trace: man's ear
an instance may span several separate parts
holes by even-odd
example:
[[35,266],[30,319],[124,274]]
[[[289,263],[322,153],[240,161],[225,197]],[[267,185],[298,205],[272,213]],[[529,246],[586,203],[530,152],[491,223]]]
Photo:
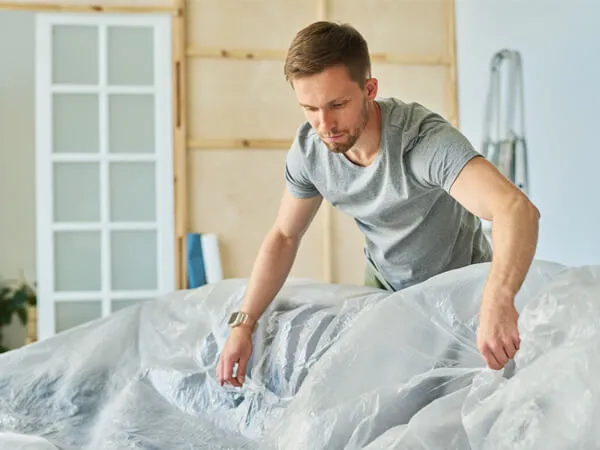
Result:
[[378,80],[375,78],[370,78],[366,80],[365,85],[365,89],[367,96],[368,100],[373,100],[376,98],[378,89]]

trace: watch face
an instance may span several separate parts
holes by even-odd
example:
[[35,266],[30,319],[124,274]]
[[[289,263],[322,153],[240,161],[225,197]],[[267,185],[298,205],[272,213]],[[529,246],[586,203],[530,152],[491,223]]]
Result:
[[239,317],[239,314],[236,312],[235,312],[231,314],[229,318],[228,325],[231,325],[229,326],[236,324],[237,321]]

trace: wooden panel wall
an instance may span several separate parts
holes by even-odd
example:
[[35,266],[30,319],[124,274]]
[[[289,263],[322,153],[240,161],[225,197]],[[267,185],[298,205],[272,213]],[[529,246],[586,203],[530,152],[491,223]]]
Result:
[[[224,273],[228,277],[245,277],[249,275],[263,237],[273,223],[284,187],[283,171],[286,152],[297,128],[305,120],[290,87],[284,80],[283,65],[286,50],[297,31],[315,20],[324,18],[353,24],[367,39],[373,59],[373,75],[380,80],[380,96],[395,96],[407,101],[419,101],[456,122],[453,39],[451,23],[453,6],[450,0],[311,0],[188,0],[186,4],[188,146],[187,163],[188,193],[188,229],[193,231],[218,233],[220,240]],[[362,283],[364,266],[363,257],[363,239],[352,219],[324,204],[304,240],[291,275],[341,283]]]
[[[380,96],[395,96],[406,101],[418,101],[441,113],[457,126],[456,84],[454,42],[454,0],[104,0],[100,2],[92,0],[16,0],[0,3],[0,8],[45,11],[139,13],[165,12],[173,15],[173,98],[176,196],[175,203],[178,287],[185,287],[185,233],[189,231],[213,232],[219,235],[225,277],[245,277],[249,275],[262,239],[274,220],[284,187],[283,171],[286,152],[297,128],[304,118],[283,75],[283,61],[290,42],[299,29],[318,19],[341,21],[354,25],[367,39],[372,56],[373,74],[379,80]],[[324,204],[304,240],[291,275],[339,283],[363,283],[363,239],[352,220]]]
[[[295,105],[292,90],[283,77],[283,60],[286,49],[297,30],[315,20],[316,7],[305,0],[266,0],[260,1],[220,0],[195,0],[187,2],[188,72],[188,126],[190,139],[188,156],[189,204],[188,215],[190,230],[218,233],[224,274],[229,277],[244,277],[249,275],[262,239],[273,223],[284,187],[284,166],[286,149],[303,118],[302,111]],[[305,238],[294,267],[293,275],[321,279],[323,272],[321,218],[320,213]]]

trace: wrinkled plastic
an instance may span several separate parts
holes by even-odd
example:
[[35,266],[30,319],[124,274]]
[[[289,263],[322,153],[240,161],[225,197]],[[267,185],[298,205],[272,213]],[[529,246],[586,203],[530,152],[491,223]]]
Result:
[[600,438],[596,420],[600,415],[600,338],[600,267],[570,268],[536,260],[516,299],[522,345],[513,362],[503,371],[488,370],[476,346],[478,303],[490,265],[481,264],[443,274],[421,284],[393,294],[365,287],[328,285],[304,280],[289,280],[268,310],[254,337],[254,348],[243,389],[218,384],[215,367],[227,334],[227,316],[239,306],[247,280],[228,280],[192,291],[180,291],[128,309],[0,357],[0,449],[25,449],[327,449],[554,449],[597,448]]

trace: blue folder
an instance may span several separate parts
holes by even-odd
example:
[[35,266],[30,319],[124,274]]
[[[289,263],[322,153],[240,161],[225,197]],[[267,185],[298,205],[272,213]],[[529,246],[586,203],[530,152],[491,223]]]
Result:
[[191,289],[199,287],[207,284],[202,246],[201,233],[187,233],[187,280],[188,288]]

